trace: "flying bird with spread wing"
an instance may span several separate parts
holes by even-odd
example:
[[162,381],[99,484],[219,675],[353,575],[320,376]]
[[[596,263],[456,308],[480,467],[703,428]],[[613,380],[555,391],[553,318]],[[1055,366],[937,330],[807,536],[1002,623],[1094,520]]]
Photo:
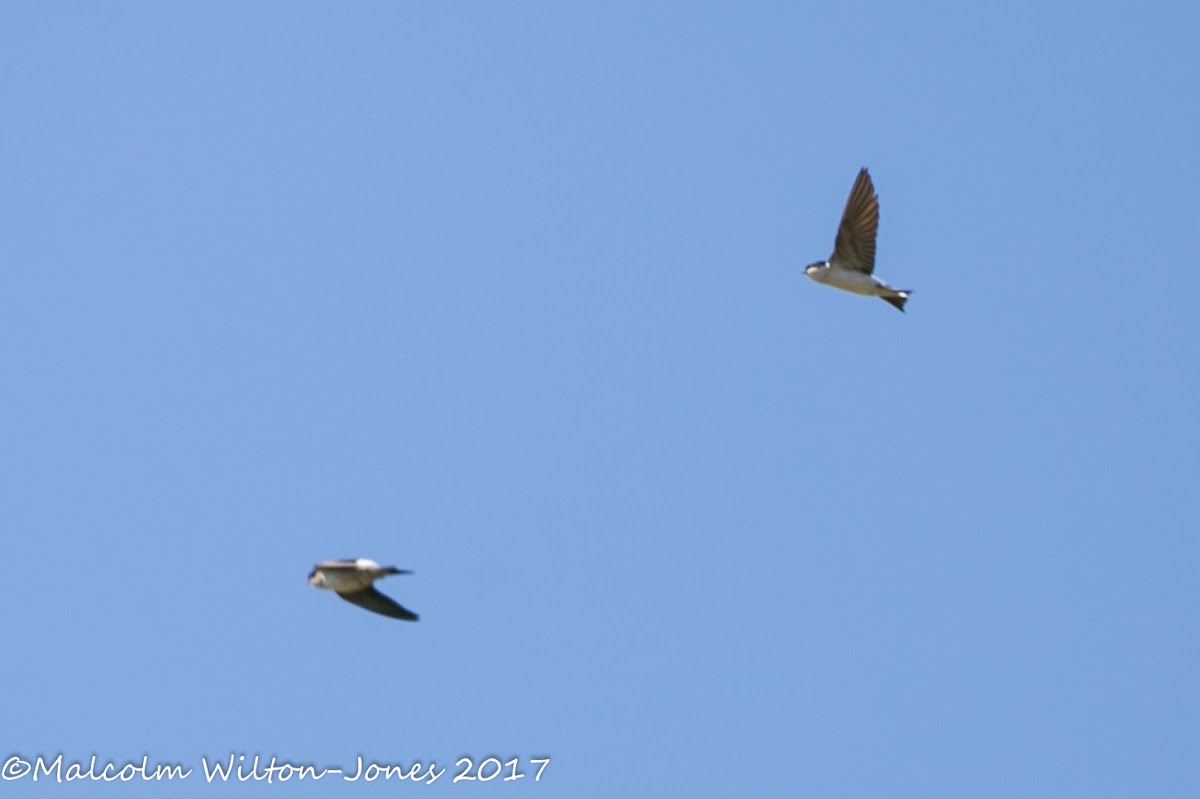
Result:
[[332,590],[342,598],[365,609],[389,617],[414,622],[419,620],[418,615],[408,610],[377,590],[373,585],[376,580],[389,575],[413,573],[393,566],[383,567],[368,558],[330,560],[316,564],[308,578],[309,584],[317,588]]
[[861,295],[879,297],[903,312],[911,291],[896,289],[873,276],[879,213],[879,202],[868,170],[864,167],[860,171],[849,195],[836,237],[834,251],[828,260],[812,263],[805,268],[805,274],[815,281]]

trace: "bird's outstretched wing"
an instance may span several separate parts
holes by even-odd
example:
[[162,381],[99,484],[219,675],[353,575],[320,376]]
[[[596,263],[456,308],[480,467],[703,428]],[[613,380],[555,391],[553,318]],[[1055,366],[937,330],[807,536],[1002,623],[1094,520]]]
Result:
[[390,617],[414,622],[419,620],[418,615],[408,610],[377,590],[373,586],[358,591],[345,593],[337,592],[340,597],[365,609]]
[[876,240],[879,218],[879,203],[868,170],[862,167],[850,192],[839,228],[830,262],[837,266],[862,272],[869,275],[874,271]]

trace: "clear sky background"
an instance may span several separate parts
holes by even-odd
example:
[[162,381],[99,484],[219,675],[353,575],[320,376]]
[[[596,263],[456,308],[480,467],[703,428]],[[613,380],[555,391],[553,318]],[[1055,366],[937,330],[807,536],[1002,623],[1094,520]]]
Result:
[[[0,12],[0,364],[0,518],[4,545],[1,755],[176,763],[196,770],[175,795],[431,795],[616,796],[1195,797],[1200,791],[1199,525],[1200,287],[1195,240],[1200,131],[1196,3],[1000,3],[7,3]],[[811,283],[801,268],[828,255],[853,176],[868,165],[882,199],[877,275],[914,293],[907,312]],[[235,754],[329,767],[436,760],[451,771],[431,787],[335,782],[214,788],[203,783],[200,761]],[[362,556],[415,571],[379,587],[422,615],[418,625],[377,617],[305,584],[314,561]],[[450,785],[461,756],[522,758],[523,781]],[[0,783],[3,794],[116,796],[110,787],[34,783]],[[538,784],[528,758],[552,758]]]

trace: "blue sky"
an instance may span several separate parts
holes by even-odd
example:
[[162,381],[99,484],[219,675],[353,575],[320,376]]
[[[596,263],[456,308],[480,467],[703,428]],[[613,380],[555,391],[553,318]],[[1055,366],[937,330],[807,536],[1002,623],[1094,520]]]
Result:
[[[0,518],[5,544],[2,756],[183,764],[179,796],[416,792],[539,795],[1058,797],[1196,796],[1200,717],[1196,502],[1200,344],[1195,230],[1200,169],[1195,4],[371,3],[10,4],[0,11],[1,289]],[[828,255],[846,195],[860,166],[870,167],[882,201],[876,274],[914,293],[907,312],[810,283],[801,267]],[[200,763],[232,754],[353,771],[357,761],[450,768],[428,788],[337,781],[205,785]],[[408,625],[363,612],[304,582],[315,560],[361,556],[415,571],[380,586],[423,618]],[[521,759],[522,781],[451,784],[461,757]],[[3,784],[6,794],[112,794],[93,783],[51,787],[24,779]],[[552,758],[537,784],[529,758]]]

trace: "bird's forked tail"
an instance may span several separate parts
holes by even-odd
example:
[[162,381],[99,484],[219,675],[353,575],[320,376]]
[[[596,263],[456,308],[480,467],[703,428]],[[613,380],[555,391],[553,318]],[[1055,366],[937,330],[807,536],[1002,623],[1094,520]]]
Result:
[[904,307],[909,298],[909,296],[912,292],[908,290],[897,290],[894,295],[885,295],[880,298],[902,312],[904,312]]

